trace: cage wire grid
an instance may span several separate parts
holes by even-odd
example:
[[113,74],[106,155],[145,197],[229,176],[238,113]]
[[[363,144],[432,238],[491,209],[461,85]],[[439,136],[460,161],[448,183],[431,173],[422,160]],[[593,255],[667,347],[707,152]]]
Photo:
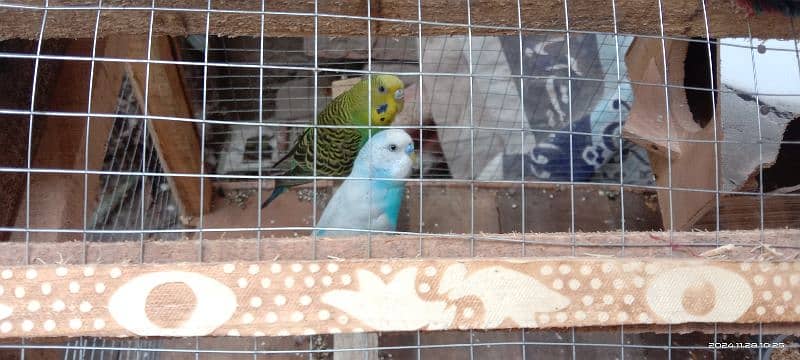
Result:
[[[416,25],[418,33],[415,44],[408,45],[416,49],[418,60],[407,65],[418,69],[392,72],[408,78],[416,78],[417,93],[416,104],[417,122],[400,126],[410,129],[419,129],[416,139],[422,148],[420,163],[424,169],[426,158],[444,157],[441,153],[424,151],[424,140],[422,131],[456,130],[469,132],[468,152],[470,156],[469,177],[456,178],[446,169],[437,168],[443,162],[433,163],[432,177],[419,172],[409,182],[418,184],[420,208],[417,231],[392,232],[419,236],[419,255],[424,256],[423,241],[431,235],[470,239],[469,256],[477,256],[474,242],[483,240],[512,241],[507,239],[497,239],[475,232],[475,199],[476,185],[494,183],[519,185],[522,203],[525,204],[526,184],[559,184],[569,189],[570,198],[569,231],[572,235],[571,255],[578,255],[576,249],[595,245],[579,242],[575,236],[578,228],[575,216],[578,210],[575,197],[575,185],[618,186],[621,198],[625,196],[625,189],[669,190],[671,205],[673,191],[713,192],[715,199],[715,231],[720,232],[720,195],[739,195],[758,196],[759,202],[760,231],[764,237],[765,197],[778,196],[792,197],[798,194],[765,194],[763,182],[764,174],[763,161],[759,161],[759,187],[757,192],[726,190],[719,188],[719,156],[715,156],[715,174],[717,187],[713,190],[693,189],[674,187],[670,183],[665,187],[652,184],[627,184],[623,175],[624,166],[619,165],[619,182],[587,181],[576,181],[573,163],[573,137],[578,136],[600,137],[619,144],[617,148],[619,159],[623,158],[624,149],[622,136],[618,134],[598,134],[574,129],[575,118],[573,112],[582,111],[573,109],[573,86],[575,82],[601,82],[600,86],[592,96],[611,90],[617,93],[618,100],[623,97],[623,85],[632,85],[632,81],[626,81],[627,74],[621,70],[621,38],[640,35],[616,33],[616,5],[613,0],[608,3],[612,8],[615,33],[578,31],[569,29],[569,1],[564,3],[566,29],[530,29],[524,27],[521,6],[517,1],[518,26],[512,29],[518,31],[517,64],[509,61],[508,68],[517,67],[518,74],[487,75],[475,72],[481,51],[472,49],[476,39],[472,35],[472,29],[490,27],[486,25],[473,24],[468,0],[467,5],[467,24],[457,24],[423,21],[421,0],[417,4],[417,20],[409,20],[378,18],[370,16],[369,1],[367,17],[319,13],[315,1],[315,11],[311,13],[278,13],[287,16],[311,16],[314,22],[313,55],[299,55],[307,51],[298,49],[292,55],[297,57],[297,62],[277,64],[266,59],[271,52],[284,56],[288,53],[284,50],[270,50],[265,44],[265,15],[275,15],[266,10],[266,2],[262,0],[260,11],[246,10],[214,9],[212,1],[208,1],[206,9],[159,7],[154,0],[149,7],[117,7],[104,4],[101,0],[97,3],[79,7],[67,6],[51,6],[49,1],[45,0],[44,6],[39,7],[15,4],[11,2],[0,3],[0,7],[42,12],[42,20],[35,54],[9,53],[0,53],[0,58],[34,60],[34,72],[30,106],[28,110],[16,109],[0,109],[1,114],[28,116],[28,125],[26,166],[22,168],[5,166],[0,169],[2,173],[24,173],[26,177],[25,228],[3,227],[0,231],[23,234],[26,246],[30,245],[32,233],[42,233],[53,232],[74,234],[81,237],[85,248],[90,241],[117,241],[123,238],[138,237],[142,250],[142,262],[144,258],[145,238],[174,238],[195,233],[199,234],[198,262],[203,260],[204,232],[237,232],[255,229],[260,248],[264,233],[275,230],[308,231],[310,227],[271,227],[261,223],[263,209],[258,209],[258,225],[254,228],[207,228],[203,227],[205,215],[201,207],[198,229],[181,228],[175,213],[174,199],[168,190],[167,177],[191,176],[219,181],[258,181],[256,195],[259,205],[263,200],[262,182],[275,179],[277,174],[270,171],[272,162],[279,157],[281,146],[272,146],[265,152],[263,139],[265,131],[276,131],[276,137],[284,139],[284,146],[294,140],[298,131],[308,126],[308,120],[284,119],[278,122],[265,122],[272,111],[266,108],[276,100],[264,95],[276,92],[279,87],[264,83],[269,72],[306,73],[305,77],[312,80],[312,97],[299,99],[311,104],[312,114],[318,113],[330,99],[320,99],[321,82],[328,84],[330,79],[375,73],[376,64],[372,58],[373,51],[371,30],[366,33],[366,59],[341,61],[332,61],[320,58],[318,22],[321,17],[336,17],[366,21],[369,28],[373,22],[398,22]],[[439,351],[452,351],[463,350],[457,354],[471,359],[486,356],[487,349],[516,347],[520,358],[538,358],[535,351],[547,348],[557,348],[560,356],[576,359],[587,355],[587,351],[600,349],[600,355],[618,358],[647,356],[662,358],[686,356],[692,351],[716,358],[723,355],[724,351],[708,348],[705,342],[683,345],[674,342],[688,340],[686,336],[668,331],[665,337],[657,338],[665,343],[655,344],[626,333],[624,326],[608,330],[584,330],[573,328],[562,330],[522,330],[510,332],[486,332],[470,331],[461,334],[461,341],[445,344],[426,343],[425,334],[419,331],[412,334],[410,344],[357,349],[319,349],[320,336],[300,337],[295,338],[296,347],[291,349],[270,349],[266,338],[253,338],[247,349],[238,341],[238,348],[231,349],[219,344],[208,346],[203,338],[186,339],[184,348],[167,348],[156,340],[115,340],[91,338],[74,339],[63,345],[41,342],[35,339],[22,339],[18,342],[0,344],[0,349],[18,349],[20,359],[35,359],[35,352],[41,350],[65,350],[65,359],[114,357],[119,358],[157,358],[166,353],[188,354],[200,358],[228,355],[251,356],[255,359],[267,355],[288,355],[317,359],[334,353],[373,350],[380,350],[383,356],[399,351],[406,356],[410,354],[417,358],[431,356]],[[90,80],[95,77],[95,65],[100,62],[121,61],[145,64],[149,76],[151,65],[171,64],[189,68],[187,79],[192,99],[200,101],[193,104],[196,119],[164,116],[149,114],[147,102],[152,80],[148,75],[144,82],[144,103],[140,107],[131,100],[130,87],[123,86],[120,105],[115,114],[94,113],[90,100],[84,113],[71,113],[38,110],[36,105],[38,70],[41,61],[82,61],[91,63]],[[563,135],[569,138],[569,172],[566,179],[553,181],[532,179],[526,176],[526,166],[520,166],[520,179],[498,179],[480,180],[475,169],[475,133],[480,131],[519,132],[519,144],[524,150],[526,142],[538,142],[542,137]],[[88,148],[89,123],[94,119],[116,119],[108,143],[107,162],[102,170],[90,170],[88,163],[89,153],[85,154],[83,170],[37,168],[32,165],[33,154],[34,120],[42,116],[86,116],[86,143]],[[31,177],[38,174],[83,175],[85,180],[90,175],[100,175],[104,188],[131,188],[123,194],[129,198],[126,202],[110,198],[121,195],[112,191],[103,191],[100,203],[116,207],[117,216],[109,220],[110,212],[88,214],[89,192],[85,187],[83,192],[84,228],[71,228],[45,229],[32,226],[30,209]],[[150,11],[147,55],[145,59],[112,59],[96,56],[96,51],[101,13],[105,11],[128,11],[133,10]],[[201,137],[201,173],[189,175],[164,171],[158,159],[147,129],[151,120],[162,120],[186,122],[198,126]],[[470,191],[469,223],[471,231],[468,235],[438,234],[426,233],[423,227],[423,183],[446,182],[468,184]],[[154,20],[156,13],[161,11],[187,11],[206,13],[206,32],[201,36],[203,49],[192,48],[187,39],[182,45],[182,52],[192,60],[171,61],[151,58],[154,32]],[[97,12],[91,56],[48,55],[41,52],[48,14],[60,11],[76,10]],[[465,77],[469,80],[468,97],[468,125],[447,125],[424,123],[424,107],[437,104],[424,101],[423,85],[431,80],[430,76],[461,78]],[[505,125],[486,126],[476,124],[475,120],[478,116],[474,114],[475,82],[484,78],[495,79],[503,78],[519,83],[518,92],[519,99],[517,117],[521,127]],[[423,26],[457,26],[466,29],[466,72],[428,72],[423,69]],[[525,97],[534,97],[539,95],[526,90],[525,80],[542,81],[562,81],[566,83],[567,109],[566,113],[567,129],[526,129],[526,108]],[[522,40],[526,33],[538,33],[550,35],[563,35],[565,39],[562,45],[567,58],[565,75],[526,75],[523,55],[526,49]],[[238,49],[228,44],[231,40],[210,36],[210,16],[219,13],[233,13],[248,14],[260,17],[262,35],[256,41],[258,45],[257,49]],[[580,35],[604,36],[598,47],[610,47],[614,49],[613,65],[601,70],[602,78],[592,78],[574,74],[572,54],[582,51],[569,45]],[[232,126],[257,129],[257,143],[254,150],[252,146],[240,149],[243,155],[255,159],[257,166],[238,172],[220,173],[218,168],[213,171],[205,172],[208,161],[219,161],[233,134]],[[720,45],[718,41],[710,39],[705,1],[701,1],[706,28],[706,39],[689,39],[664,36],[663,4],[658,1],[661,36],[652,37],[661,40],[663,67],[667,68],[666,40],[677,40],[700,43],[705,46],[708,54],[709,68],[714,69],[712,46]],[[673,242],[648,244],[625,244],[625,202],[620,200],[620,243],[615,245],[624,257],[627,248],[648,246],[664,248],[670,256],[675,246],[696,246],[721,245],[718,239],[712,244],[682,244]],[[520,208],[522,219],[522,241],[518,241],[522,256],[527,256],[526,246],[537,245],[554,245],[525,238],[525,207]],[[257,63],[238,62],[225,57],[237,51],[248,52],[257,51]],[[233,80],[241,76],[252,81],[252,76],[236,75],[237,71],[258,73],[258,85],[237,86]],[[753,95],[758,109],[761,105],[755,74],[756,70],[754,54],[757,47],[750,36],[750,48],[756,91]],[[719,152],[718,147],[727,141],[717,138],[717,111],[712,111],[714,131],[713,143],[715,155]],[[691,88],[686,86],[669,84],[668,74],[664,71],[662,84],[649,84],[663,87],[665,99],[670,96],[669,90],[674,87]],[[763,160],[762,147],[766,141],[762,139],[760,112],[757,108],[758,137],[753,143],[759,146],[759,159]],[[499,333],[518,333],[518,340],[492,341],[493,336]],[[709,88],[693,88],[717,94],[730,91],[716,86],[712,77]],[[313,207],[312,218],[316,219],[323,206],[317,203],[317,197],[312,197]],[[671,136],[669,107],[667,110],[667,148],[674,140]],[[756,354],[748,354],[760,358],[769,358],[772,350],[758,349]],[[624,120],[620,106],[617,110],[612,110],[621,129]],[[319,180],[335,180],[327,177],[313,176],[313,189],[317,189]],[[243,98],[238,95],[245,91],[256,92],[256,98]],[[525,151],[516,154],[521,164],[525,164]],[[680,139],[681,143],[693,142],[706,143],[710,141]],[[715,329],[710,341],[718,341],[720,335]],[[668,181],[671,181],[672,162],[668,161]],[[800,143],[796,141],[779,141],[778,145]],[[764,335],[759,325],[758,341],[763,341]],[[599,342],[592,338],[593,332],[601,333]],[[711,96],[712,108],[716,109],[716,96]],[[275,78],[298,78],[288,75],[274,75]],[[92,81],[90,81],[88,99],[92,98]],[[132,158],[127,158],[130,147],[134,147]],[[368,239],[367,256],[372,256]],[[675,230],[670,227],[666,229],[671,235]],[[30,261],[26,250],[25,264]],[[769,48],[768,51],[790,51]],[[798,55],[798,70],[800,73],[800,55]],[[119,149],[123,149],[123,156],[117,155]],[[800,96],[800,94],[777,94],[792,96]],[[535,133],[530,139],[525,133]],[[87,262],[84,250],[83,264]],[[217,52],[221,53],[222,58],[216,57]],[[231,97],[222,97],[227,92]],[[301,110],[290,107],[290,111]],[[312,257],[318,257],[315,250]],[[221,85],[225,80],[230,84]],[[667,151],[668,158],[672,152]],[[302,346],[308,349],[298,349]],[[794,52],[798,54],[796,46]]]

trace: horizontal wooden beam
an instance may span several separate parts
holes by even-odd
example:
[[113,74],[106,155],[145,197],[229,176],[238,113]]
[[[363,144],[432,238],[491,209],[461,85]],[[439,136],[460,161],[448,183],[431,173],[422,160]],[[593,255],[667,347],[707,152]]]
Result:
[[[448,257],[461,257],[574,256],[617,257],[700,257],[703,253],[724,245],[733,245],[714,255],[731,260],[750,260],[768,258],[794,259],[800,257],[800,230],[785,230],[698,232],[630,232],[546,233],[506,234],[479,233],[472,236],[468,234],[434,234],[389,236],[381,235],[335,238],[313,238],[308,236],[271,238],[265,230],[261,240],[240,237],[234,234],[216,240],[148,241],[141,243],[138,238],[123,242],[30,242],[29,247],[29,263],[46,264],[73,264],[81,262],[84,250],[89,263],[162,263],[191,262],[200,259],[200,250],[202,246],[202,260],[206,262],[240,261],[254,261],[262,259],[306,260],[332,258],[354,259],[367,258],[366,246],[372,247],[371,257],[381,258]],[[25,264],[25,243],[21,242],[0,243],[0,266],[7,266]],[[768,249],[758,244],[768,244]]]
[[[701,212],[706,214],[693,226],[696,228],[710,230],[716,229],[717,223],[717,216],[719,216],[719,228],[727,230],[748,230],[759,229],[763,223],[763,228],[800,228],[800,197],[791,195],[779,196],[772,194],[762,197],[755,193],[751,195],[729,196],[720,196],[719,212],[715,210],[716,205],[713,201]],[[761,214],[763,210],[763,219]]]
[[[566,30],[567,9],[570,31],[591,31],[614,32],[614,18],[620,33],[660,35],[662,22],[665,35],[689,37],[705,37],[707,24],[712,37],[748,36],[751,28],[753,36],[768,38],[796,38],[789,17],[765,13],[747,20],[745,12],[732,1],[704,1],[677,0],[659,3],[648,0],[617,0],[614,4],[617,13],[612,12],[612,1],[572,1],[566,5],[559,0],[521,0],[519,4],[523,29]],[[213,11],[208,16],[206,0],[185,0],[156,11],[153,30],[156,34],[176,36],[205,33],[207,16],[210,34],[226,36],[260,36],[262,28],[259,3],[245,0],[221,0],[213,2]],[[518,35],[518,0],[471,0],[469,16],[464,1],[422,1],[420,10],[424,23],[423,36],[467,34],[466,24],[479,25],[471,30],[473,35]],[[279,0],[267,2],[263,29],[266,36],[310,36],[314,34],[314,2]],[[372,35],[393,36],[418,36],[418,2],[411,0],[371,0]],[[352,17],[368,16],[365,0],[319,1],[318,31],[320,35],[366,36],[367,20]],[[95,9],[85,7],[85,0],[59,0],[58,9],[49,9],[44,36],[48,38],[94,37],[97,14]],[[149,3],[131,0],[120,0],[100,13],[99,36],[147,34],[150,24]],[[32,8],[0,7],[0,18],[8,19],[0,24],[0,40],[15,38],[35,39],[39,37],[43,12],[42,0],[17,0],[15,4]],[[75,5],[83,5],[83,9],[68,9]],[[230,10],[242,10],[248,13],[237,13]],[[397,21],[384,21],[380,19],[392,19]]]
[[800,292],[800,261],[768,262],[713,261],[704,259],[646,258],[556,258],[527,259],[489,258],[332,260],[148,264],[41,265],[4,267],[0,272],[5,290],[0,297],[0,337],[155,336],[275,336],[427,330],[538,328],[696,323],[800,323],[800,300],[792,295]]
[[[289,261],[295,260],[324,259],[331,260],[364,258],[367,245],[372,247],[372,256],[380,258],[418,258],[420,254],[426,258],[451,258],[455,256],[500,257],[532,256],[539,257],[581,256],[583,260],[629,260],[670,256],[674,258],[694,259],[711,258],[741,261],[765,260],[794,261],[800,254],[798,246],[800,230],[767,230],[765,231],[678,232],[672,234],[659,232],[627,232],[623,235],[617,232],[599,233],[580,233],[524,234],[527,246],[523,248],[521,234],[476,234],[474,238],[468,235],[380,236],[341,239],[321,238],[315,241],[309,237],[262,239],[224,239],[200,242],[195,240],[100,243],[67,242],[63,243],[49,243],[31,242],[30,247],[30,264],[66,265],[80,263],[85,250],[89,263],[118,264],[138,263],[141,257],[145,262],[173,268],[169,264],[197,261],[203,248],[203,262],[250,261],[265,259]],[[661,325],[647,324],[626,326],[626,332],[686,332],[697,331],[712,333],[716,330],[728,333],[753,333],[758,330],[746,324],[721,324],[719,328],[708,325],[676,325],[669,329]],[[24,264],[25,244],[18,242],[0,244],[0,271],[10,266]],[[764,323],[763,332],[780,334],[796,332],[797,328],[775,323]],[[6,295],[13,294],[14,287],[2,280]],[[791,271],[785,273],[782,283],[791,282]],[[760,242],[771,246],[759,247]],[[92,333],[96,335],[109,335],[102,333]],[[67,270],[72,275],[77,271]]]

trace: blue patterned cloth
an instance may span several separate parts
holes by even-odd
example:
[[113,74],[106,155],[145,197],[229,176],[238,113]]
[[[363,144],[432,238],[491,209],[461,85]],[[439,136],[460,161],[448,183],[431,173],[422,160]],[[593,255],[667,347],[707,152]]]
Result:
[[[554,80],[524,79],[526,116],[536,136],[535,145],[527,154],[505,154],[503,159],[504,179],[520,179],[523,166],[526,178],[539,180],[619,183],[621,174],[625,184],[654,184],[646,150],[624,139],[620,142],[620,125],[627,118],[633,98],[624,61],[619,59],[619,83],[618,81],[616,41],[612,35],[590,35],[571,36],[571,45],[580,49],[572,51],[571,84],[566,74],[556,75]],[[523,39],[523,48],[528,49],[545,49],[532,59],[523,62],[523,70],[527,73],[548,73],[539,69],[527,69],[525,63],[544,66],[548,69],[567,69],[567,54],[564,42],[550,38],[545,40],[537,39]],[[629,37],[619,37],[619,56],[623,57],[633,38]],[[570,125],[570,93],[570,89],[572,96]]]

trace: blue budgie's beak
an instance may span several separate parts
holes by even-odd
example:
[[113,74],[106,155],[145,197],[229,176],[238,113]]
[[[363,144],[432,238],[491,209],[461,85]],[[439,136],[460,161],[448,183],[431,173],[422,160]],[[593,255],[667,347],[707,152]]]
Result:
[[414,148],[413,144],[408,144],[404,151],[411,158],[413,166],[417,168],[417,155],[415,151],[414,152]]

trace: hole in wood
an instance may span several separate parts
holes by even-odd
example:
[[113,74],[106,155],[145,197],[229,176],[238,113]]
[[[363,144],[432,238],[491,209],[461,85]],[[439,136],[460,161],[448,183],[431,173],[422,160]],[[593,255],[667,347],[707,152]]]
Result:
[[[709,59],[709,48],[706,42],[689,42],[686,57],[684,64],[684,84],[687,88],[686,93],[687,102],[694,121],[701,127],[705,128],[712,119],[714,110],[712,101],[712,97],[717,94],[709,89],[717,89],[717,48],[713,44],[710,48],[711,61],[715,66],[711,70]],[[713,69],[713,88],[711,83],[712,76]]]
[[[765,163],[763,174],[763,178],[764,184],[763,188],[765,192],[774,191],[778,189],[791,187],[800,184],[800,174],[797,170],[800,163],[800,131],[800,117],[796,117],[788,125],[784,134],[776,161],[771,166]],[[758,181],[758,174],[756,174],[756,180]]]

